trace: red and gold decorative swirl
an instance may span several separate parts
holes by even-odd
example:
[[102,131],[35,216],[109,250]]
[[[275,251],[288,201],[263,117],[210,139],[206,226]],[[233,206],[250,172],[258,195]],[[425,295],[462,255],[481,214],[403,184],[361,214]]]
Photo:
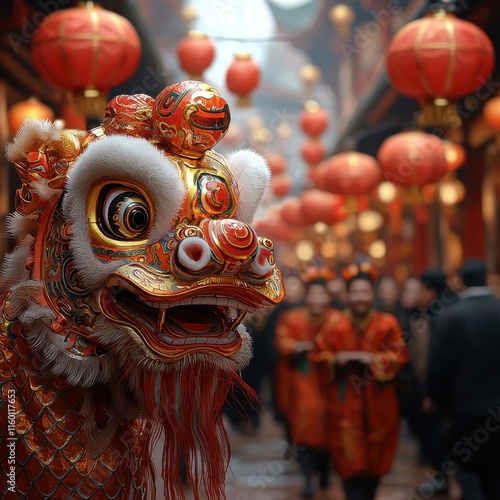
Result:
[[221,220],[203,220],[201,226],[206,238],[210,243],[211,248],[221,260],[230,260],[246,261],[253,257],[257,250],[258,242],[257,236],[253,228],[246,224],[240,221],[232,219],[225,219]]

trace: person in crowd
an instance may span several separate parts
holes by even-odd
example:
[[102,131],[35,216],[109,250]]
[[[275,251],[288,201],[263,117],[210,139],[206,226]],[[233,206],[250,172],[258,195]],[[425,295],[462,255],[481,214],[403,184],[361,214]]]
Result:
[[[283,312],[303,305],[305,292],[304,284],[300,278],[293,274],[284,275],[284,284],[286,292],[285,298],[278,306],[264,308],[248,315],[245,319],[244,324],[248,332],[252,336],[253,356],[249,365],[243,369],[241,375],[246,384],[252,388],[266,407],[270,407],[276,421],[284,424],[283,416],[277,411],[275,385],[274,380],[278,356],[274,343],[277,319]],[[228,396],[224,412],[233,427],[247,434],[252,434],[259,426],[262,407],[237,389]],[[267,382],[270,387],[270,401],[263,398]]]
[[345,281],[339,277],[335,277],[327,283],[327,287],[329,292],[331,296],[331,301],[330,305],[334,308],[340,310],[344,310],[346,301],[346,288]]
[[318,365],[326,409],[328,448],[336,470],[342,479],[347,500],[373,500],[380,478],[390,471],[398,440],[400,420],[394,381],[396,375],[408,360],[408,354],[401,330],[394,315],[374,311],[374,283],[378,273],[370,262],[362,262],[348,267],[343,274],[347,284],[347,308],[345,312],[333,316],[323,326],[315,339],[315,346],[309,357]]
[[397,311],[400,292],[399,285],[393,277],[389,276],[382,277],[378,283],[375,304],[375,309],[381,312],[389,313],[394,315]]
[[406,421],[410,430],[413,434],[419,446],[419,450],[420,460],[423,460],[423,449],[425,437],[425,420],[423,408],[423,380],[419,380],[416,373],[413,356],[414,335],[417,333],[411,328],[411,324],[419,315],[420,298],[422,287],[420,281],[416,278],[410,277],[405,282],[403,286],[401,296],[396,309],[395,315],[402,330],[404,339],[410,354],[410,360],[399,373],[397,377],[396,384],[398,399],[402,418]]
[[309,361],[308,354],[312,347],[315,337],[325,323],[329,322],[340,313],[329,305],[331,299],[326,287],[329,274],[319,270],[309,272],[305,278],[306,284],[305,306],[284,312],[278,319],[276,333],[276,346],[280,359],[278,365],[277,378],[278,406],[288,424],[291,441],[296,445],[297,457],[305,482],[302,498],[309,498],[313,497],[313,474],[317,469],[320,475],[320,487],[325,490],[328,486],[328,454],[326,450],[324,408],[320,392],[317,367]]
[[449,490],[449,477],[440,474],[440,469],[443,463],[450,458],[445,443],[445,439],[447,424],[446,418],[441,411],[430,412],[426,397],[425,383],[429,353],[435,338],[436,325],[439,317],[448,307],[456,301],[456,295],[449,289],[446,272],[439,268],[431,268],[424,271],[419,278],[422,286],[419,313],[410,318],[410,327],[412,338],[410,353],[416,376],[422,388],[424,398],[423,402],[424,418],[424,432],[421,450],[421,461],[433,467],[436,472],[435,476],[421,485],[422,491],[428,491],[430,495],[445,493]]
[[480,260],[471,260],[463,264],[460,274],[465,290],[460,293],[458,301],[439,316],[431,345],[426,385],[430,406],[441,410],[449,417],[451,424],[449,435],[450,452],[459,469],[474,472],[479,476],[483,496],[485,500],[498,500],[500,496],[500,362],[500,302],[486,285],[486,265]]

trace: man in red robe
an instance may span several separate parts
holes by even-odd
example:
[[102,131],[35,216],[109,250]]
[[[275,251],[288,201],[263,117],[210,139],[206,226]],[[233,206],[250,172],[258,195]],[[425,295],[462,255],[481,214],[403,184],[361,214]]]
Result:
[[373,283],[376,278],[376,271],[370,263],[352,264],[344,273],[347,284],[347,310],[343,313],[332,317],[315,338],[315,346],[309,357],[318,364],[326,407],[326,424],[328,448],[335,467],[342,479],[347,500],[373,500],[380,477],[390,471],[398,440],[400,419],[397,399],[394,384],[394,378],[403,365],[408,362],[408,354],[398,322],[392,315],[378,312],[373,309],[375,296]]
[[305,279],[311,279],[306,285],[305,305],[285,312],[278,319],[275,342],[279,357],[276,376],[277,404],[286,422],[290,439],[296,446],[298,461],[305,480],[305,486],[302,497],[309,498],[313,497],[312,478],[313,473],[316,468],[320,471],[320,487],[326,490],[328,479],[328,454],[326,450],[324,404],[320,391],[318,367],[308,359],[308,353],[313,348],[315,337],[324,324],[336,317],[340,312],[330,307],[331,298],[326,287],[326,280],[318,273],[312,273]]

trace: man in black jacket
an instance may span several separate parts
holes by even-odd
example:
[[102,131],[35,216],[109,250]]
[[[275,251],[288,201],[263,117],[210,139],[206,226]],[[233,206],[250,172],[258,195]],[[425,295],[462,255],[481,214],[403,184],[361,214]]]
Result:
[[451,421],[450,438],[451,452],[457,466],[461,469],[475,472],[479,477],[485,500],[498,500],[500,496],[500,301],[496,300],[486,286],[486,267],[482,261],[475,260],[465,263],[461,271],[461,278],[465,287],[457,303],[441,314],[437,321],[435,334],[430,351],[427,378],[427,393],[433,403],[446,412]]

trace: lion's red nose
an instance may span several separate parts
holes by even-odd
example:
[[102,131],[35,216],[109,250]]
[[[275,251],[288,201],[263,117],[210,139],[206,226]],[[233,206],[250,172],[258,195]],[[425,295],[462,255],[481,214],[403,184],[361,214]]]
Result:
[[195,235],[184,237],[174,250],[171,263],[174,274],[182,279],[186,279],[217,274],[239,274],[254,281],[262,281],[266,279],[272,274],[274,267],[274,261],[272,253],[272,242],[264,238],[259,239],[253,228],[247,224],[237,220],[231,219],[211,220],[207,219],[202,221]]

